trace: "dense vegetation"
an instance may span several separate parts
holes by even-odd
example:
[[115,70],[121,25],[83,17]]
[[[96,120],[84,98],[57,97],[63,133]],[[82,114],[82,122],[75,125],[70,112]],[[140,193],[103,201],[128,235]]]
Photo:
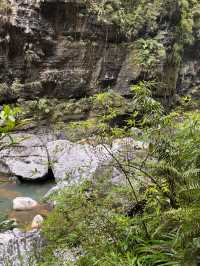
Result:
[[[128,134],[130,136],[129,125],[136,125],[142,129],[143,133],[140,139],[149,145],[144,156],[139,156],[134,160],[126,156],[127,160],[113,156],[113,163],[124,176],[127,181],[126,185],[114,185],[111,181],[109,171],[102,171],[91,181],[65,190],[55,197],[58,204],[45,223],[43,230],[48,240],[48,246],[44,253],[44,260],[40,265],[60,265],[59,258],[55,258],[52,254],[53,250],[61,248],[79,249],[79,256],[76,265],[192,265],[199,265],[199,235],[200,231],[199,198],[200,194],[199,185],[199,146],[200,116],[199,112],[185,112],[180,108],[166,115],[161,104],[152,99],[148,83],[141,83],[133,88],[135,95],[135,102],[138,107],[138,113],[134,113],[133,117],[128,119],[127,124],[124,128],[114,130],[114,137]],[[104,142],[112,137],[111,131],[105,131],[103,137]],[[102,140],[102,133],[100,139]]]

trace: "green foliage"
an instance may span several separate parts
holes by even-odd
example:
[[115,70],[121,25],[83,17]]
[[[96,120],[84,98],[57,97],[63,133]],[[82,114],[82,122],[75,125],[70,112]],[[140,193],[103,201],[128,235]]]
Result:
[[158,68],[160,64],[166,60],[166,52],[164,47],[162,43],[161,43],[155,39],[140,39],[137,41],[137,45],[139,50],[139,62],[144,72],[149,73],[155,72]]
[[91,13],[96,15],[99,21],[112,25],[129,40],[135,42],[129,46],[136,46],[138,53],[136,61],[134,57],[134,63],[139,65],[142,71],[141,75],[145,80],[154,79],[163,83],[160,90],[158,90],[157,95],[164,96],[166,102],[168,97],[174,97],[176,93],[177,83],[184,52],[184,50],[193,45],[200,39],[200,22],[199,1],[195,0],[145,0],[135,1],[129,0],[125,1],[115,0],[101,0],[97,1],[89,0],[85,2]]
[[87,107],[87,112],[89,109],[88,118],[89,119],[85,120],[76,122],[71,122],[68,127],[68,130],[71,130],[76,137],[82,136],[86,137],[90,137],[96,135],[101,135],[107,132],[111,132],[115,135],[123,135],[120,129],[117,124],[119,119],[119,117],[126,116],[129,112],[133,110],[132,102],[127,100],[118,93],[111,91],[107,91],[109,92],[100,93],[93,96],[86,100],[88,104]]
[[[129,100],[127,100],[119,94],[114,92],[110,92],[100,93],[90,98],[90,109],[94,117],[82,121],[74,122],[69,123],[68,127],[68,131],[72,131],[76,136],[76,137],[83,136],[87,137],[96,136],[122,137],[129,134],[130,127],[149,127],[156,123],[160,116],[163,112],[163,108],[160,103],[152,98],[152,93],[160,84],[156,82],[152,81],[144,81],[132,86],[131,90],[132,98]],[[119,122],[123,120],[124,116],[124,123],[118,125]]]
[[0,83],[0,95],[1,101],[7,102],[5,101],[12,100],[17,99],[17,98],[19,94],[23,88],[23,86],[17,78],[12,84],[10,87],[8,84],[4,83]]
[[2,110],[0,114],[0,134],[3,135],[11,131],[16,127],[17,121],[17,117],[21,110],[18,107],[12,108],[8,105],[4,105]]
[[135,107],[135,111],[129,120],[129,124],[131,122],[131,118],[133,120],[135,125],[140,127],[141,126],[143,127],[157,124],[158,120],[163,112],[163,108],[161,104],[157,101],[152,98],[152,92],[159,84],[155,82],[148,81],[148,82],[143,81],[133,86],[131,90],[134,95],[133,102],[133,103]]
[[138,33],[143,30],[146,25],[149,31],[154,31],[158,29],[157,19],[159,16],[162,9],[162,1],[157,0],[151,1],[147,0],[137,1],[134,2],[130,0],[124,1],[116,0],[108,1],[105,0],[101,1],[87,1],[90,8],[91,12],[97,14],[99,20],[103,21],[106,23],[114,23],[118,25],[121,29],[128,36],[132,35],[137,36]]
[[198,9],[199,5],[198,1],[184,0],[152,0],[154,1],[148,0],[134,1],[128,0],[126,1],[114,0],[110,1],[104,0],[95,1],[89,0],[85,1],[89,8],[91,12],[96,14],[99,20],[103,21],[107,23],[116,23],[121,29],[125,33],[129,36],[136,36],[145,29],[147,33],[154,33],[158,30],[160,21],[164,21],[168,18],[169,20],[175,11],[178,14],[180,11],[180,20],[177,25],[182,42],[187,43],[192,43],[193,39],[192,33],[195,25],[194,20],[199,16]]
[[9,220],[8,217],[4,216],[5,215],[0,214],[0,233],[6,231],[6,230],[10,230],[16,228],[17,224],[16,226],[16,221],[14,220]]
[[194,15],[196,14],[196,10],[199,6],[199,5],[198,1],[179,0],[178,2],[181,12],[181,18],[179,27],[180,31],[179,34],[180,34],[179,38],[180,36],[181,43],[186,44],[192,44],[194,41],[193,31],[194,29]]
[[[154,82],[141,82],[132,88],[134,107],[133,116],[127,121],[128,125],[119,129],[127,133],[129,125],[137,125],[143,128],[142,140],[148,143],[145,155],[132,158],[113,155],[113,164],[123,175],[129,185],[114,185],[103,171],[100,171],[100,180],[96,176],[93,181],[77,186],[66,189],[56,196],[57,205],[55,209],[50,215],[44,225],[43,231],[48,240],[48,246],[44,254],[49,254],[43,258],[46,265],[52,260],[55,266],[60,261],[53,256],[53,251],[56,247],[63,248],[80,248],[85,252],[81,253],[75,265],[134,265],[138,266],[171,265],[192,265],[197,266],[199,262],[200,208],[199,204],[200,194],[200,146],[200,116],[199,112],[191,113],[181,113],[173,112],[166,115],[161,104],[151,98],[152,90],[158,84]],[[94,104],[98,109],[102,106],[106,116],[110,111],[110,95],[103,94],[94,96]]]
[[[48,249],[54,250],[57,246],[65,247],[67,246],[71,248],[74,247],[81,246],[85,252],[85,256],[81,257],[77,264],[78,265],[110,265],[113,258],[117,266],[121,262],[125,262],[127,258],[125,254],[128,248],[127,240],[132,245],[137,241],[135,233],[141,226],[139,221],[138,229],[133,226],[129,229],[126,227],[131,225],[132,221],[127,217],[122,214],[123,208],[123,201],[131,199],[131,191],[126,187],[113,187],[105,180],[102,182],[94,184],[90,183],[84,184],[78,187],[66,189],[56,199],[59,203],[53,213],[51,213],[46,222],[43,231],[46,237],[48,237],[49,243]],[[116,254],[122,252],[120,257]],[[130,261],[134,259],[131,255]],[[127,237],[126,233],[130,234]],[[48,261],[48,256],[46,258]]]

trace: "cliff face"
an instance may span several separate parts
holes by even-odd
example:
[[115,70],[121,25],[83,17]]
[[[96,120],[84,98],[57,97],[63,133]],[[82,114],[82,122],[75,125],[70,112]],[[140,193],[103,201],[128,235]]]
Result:
[[17,97],[32,99],[36,97],[49,96],[61,98],[80,97],[95,93],[100,88],[105,88],[108,86],[114,86],[126,55],[126,47],[119,45],[119,36],[116,28],[111,25],[102,25],[98,23],[95,17],[84,16],[84,12],[86,12],[85,6],[73,1],[46,1],[39,3],[32,1],[26,1],[12,0],[12,11],[11,15],[4,15],[1,20],[0,61],[0,81],[10,84],[17,78],[24,85],[18,93]]
[[[166,57],[171,51],[175,41],[173,36],[180,13],[177,6],[172,7],[170,18],[166,16],[159,21],[159,13],[155,18],[159,23],[160,27],[151,31],[145,25],[136,36],[127,36],[116,23],[99,20],[97,14],[90,11],[85,1],[60,0],[10,0],[9,9],[1,13],[0,20],[0,81],[2,89],[0,89],[1,102],[14,102],[18,99],[29,100],[42,97],[50,97],[67,99],[84,97],[100,91],[104,91],[111,88],[123,94],[128,94],[130,86],[145,78],[149,79],[158,77],[173,88],[156,93],[158,97],[163,97],[165,91],[165,96],[169,97],[173,94],[192,91],[197,96],[200,83],[200,42],[197,37],[193,45],[184,50],[181,67],[176,68],[173,63],[168,68],[169,62]],[[155,70],[150,74],[138,61],[137,56],[138,52],[134,45],[138,38],[150,38],[158,39],[163,47],[165,55],[160,58]],[[20,86],[15,86],[15,91],[9,89],[16,80],[20,81]],[[198,15],[195,23],[199,23]],[[154,53],[150,48],[149,54]]]

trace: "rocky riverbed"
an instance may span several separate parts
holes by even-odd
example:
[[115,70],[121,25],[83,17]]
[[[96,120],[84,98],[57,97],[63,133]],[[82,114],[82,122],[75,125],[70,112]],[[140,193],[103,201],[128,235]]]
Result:
[[[124,182],[121,174],[112,163],[112,154],[123,156],[124,148],[126,151],[126,155],[133,157],[144,150],[145,146],[142,142],[134,140],[130,138],[115,140],[112,145],[102,144],[94,146],[87,143],[73,143],[65,139],[61,140],[55,140],[46,142],[41,140],[37,135],[21,133],[16,133],[11,136],[16,140],[16,145],[10,146],[7,138],[5,142],[9,146],[1,153],[0,164],[0,171],[8,176],[16,176],[22,183],[3,183],[0,187],[0,198],[6,197],[7,199],[9,217],[16,220],[27,232],[16,230],[0,233],[0,245],[4,246],[0,254],[0,265],[3,266],[12,258],[13,264],[8,264],[14,266],[22,265],[26,266],[35,264],[30,264],[31,259],[35,260],[35,255],[30,258],[28,254],[34,250],[34,254],[39,254],[41,247],[41,238],[38,231],[30,231],[32,221],[37,214],[44,218],[51,209],[53,203],[47,204],[34,204],[30,210],[19,208],[13,205],[14,210],[11,211],[11,205],[14,198],[24,196],[31,196],[34,200],[43,197],[48,200],[51,195],[67,186],[80,183],[85,180],[94,178],[96,172],[105,167],[110,167],[111,171],[111,181],[117,183]],[[51,178],[53,177],[56,183],[54,186],[52,182],[49,183],[49,172],[51,172]],[[4,211],[7,202],[4,202]],[[21,258],[23,263],[19,264]]]

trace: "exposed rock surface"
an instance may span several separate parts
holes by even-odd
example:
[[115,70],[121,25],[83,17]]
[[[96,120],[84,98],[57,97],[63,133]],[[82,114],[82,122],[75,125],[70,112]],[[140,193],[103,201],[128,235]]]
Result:
[[[130,86],[143,79],[144,74],[138,65],[135,58],[137,52],[130,44],[135,40],[127,38],[125,34],[121,32],[116,24],[99,21],[97,16],[91,14],[83,1],[73,1],[61,0],[57,1],[41,0],[11,0],[11,13],[4,14],[0,14],[0,22],[1,26],[0,37],[0,83],[5,83],[10,85],[17,79],[21,82],[21,86],[16,86],[11,89],[5,90],[5,85],[0,93],[1,95],[1,102],[14,101],[20,98],[27,99],[34,99],[37,97],[78,98],[111,88],[124,94],[128,94]],[[193,47],[188,48],[183,56],[183,64],[175,85],[178,93],[190,90],[198,91],[199,85],[199,44],[197,39]],[[155,36],[165,47],[166,51],[170,50],[174,42],[173,34],[175,21],[170,22],[170,18],[157,18],[160,23],[160,28],[156,29],[156,32],[141,32],[138,37],[150,37]],[[176,7],[170,11],[171,19],[178,16],[179,11]],[[161,61],[161,71],[168,73]],[[195,53],[191,52],[195,49]]]
[[83,144],[73,143],[66,140],[59,140],[47,143],[47,147],[49,155],[50,163],[57,185],[50,190],[44,197],[47,198],[54,193],[57,192],[67,186],[74,184],[80,183],[84,180],[91,180],[94,176],[100,172],[102,173],[108,168],[111,172],[111,176],[112,182],[116,184],[120,184],[124,182],[124,177],[122,173],[118,169],[117,171],[117,166],[113,156],[117,157],[118,159],[127,158],[132,159],[136,157],[138,152],[142,152],[147,147],[142,142],[133,140],[132,138],[126,138],[122,139],[117,139],[113,141],[112,146],[106,145],[100,145],[94,146],[87,144]]
[[[83,180],[90,179],[98,175],[98,171],[102,176],[103,171],[109,169],[111,170],[111,174],[112,182],[116,184],[121,184],[125,180],[123,175],[117,168],[115,164],[112,164],[113,156],[117,156],[119,158],[125,156],[132,159],[136,156],[137,152],[140,152],[146,147],[142,142],[136,141],[131,138],[126,138],[122,139],[118,139],[113,142],[111,146],[105,145],[100,145],[94,146],[84,143],[86,144],[73,143],[66,140],[59,140],[48,142],[42,147],[48,151],[49,164],[55,177],[57,184],[53,189],[51,189],[46,197],[72,184],[82,182]],[[34,259],[37,255],[41,247],[42,241],[39,233],[35,231],[26,233],[22,233],[17,229],[0,234],[0,266],[5,266],[9,265],[14,266],[30,266],[34,265]],[[30,210],[38,206],[37,202],[29,198],[17,197],[13,202],[13,209],[19,211]],[[34,217],[32,224],[32,228],[39,228],[43,222],[43,218],[40,214]],[[67,252],[63,254],[64,258],[71,260],[72,256]],[[23,156],[23,150],[21,154]]]
[[13,210],[20,211],[32,210],[33,209],[37,207],[38,205],[38,203],[34,200],[28,197],[18,197],[13,200]]
[[13,229],[12,231],[8,231],[4,233],[0,233],[0,266],[32,266],[36,265],[35,260],[39,255],[41,251],[41,249],[43,245],[43,241],[41,237],[40,232],[36,230],[25,233],[24,233],[17,229]]
[[18,87],[14,94],[8,91],[4,98],[6,100],[14,100],[18,98],[35,99],[35,97],[48,96],[62,98],[81,97],[96,92],[100,86],[102,89],[108,85],[114,85],[122,63],[126,55],[126,45],[122,50],[122,47],[117,45],[119,36],[117,28],[111,25],[101,25],[94,16],[89,16],[85,6],[78,1],[37,1],[11,0],[12,15],[1,15],[1,22],[2,28],[0,34],[0,45],[2,49],[0,53],[0,71],[1,69],[0,81],[10,83],[16,79],[20,80],[23,85]]
[[49,169],[51,169],[57,183],[65,182],[68,184],[81,181],[79,180],[91,179],[96,170],[103,165],[108,165],[112,159],[112,155],[118,155],[126,153],[126,156],[133,156],[138,150],[142,150],[144,146],[143,142],[136,141],[131,138],[119,139],[113,141],[112,146],[104,145],[103,144],[95,146],[85,143],[74,143],[67,140],[56,140],[52,141],[50,140],[57,138],[51,135],[47,136],[38,136],[33,134],[21,133],[11,134],[11,136],[14,142],[10,147],[11,141],[10,137],[3,140],[6,146],[0,153],[0,172],[6,174],[13,176],[20,177],[27,180],[35,180],[47,177],[48,175]]
[[[4,139],[5,149],[2,150],[0,154],[0,172],[10,174],[16,176],[21,177],[28,180],[33,180],[43,178],[47,175],[48,171],[48,157],[46,149],[42,142],[36,135],[24,133],[17,134],[11,134],[12,139],[8,138]],[[15,145],[10,146],[13,140]]]
[[79,144],[70,142],[66,140],[58,140],[53,142],[49,142],[47,145],[47,149],[49,154],[50,164],[55,178],[57,182],[65,181],[70,184],[70,183],[79,182],[81,178],[82,180],[86,179],[90,179],[96,170],[100,163],[104,162],[107,155],[108,155],[106,151],[103,146],[94,148],[90,145],[86,144]]

